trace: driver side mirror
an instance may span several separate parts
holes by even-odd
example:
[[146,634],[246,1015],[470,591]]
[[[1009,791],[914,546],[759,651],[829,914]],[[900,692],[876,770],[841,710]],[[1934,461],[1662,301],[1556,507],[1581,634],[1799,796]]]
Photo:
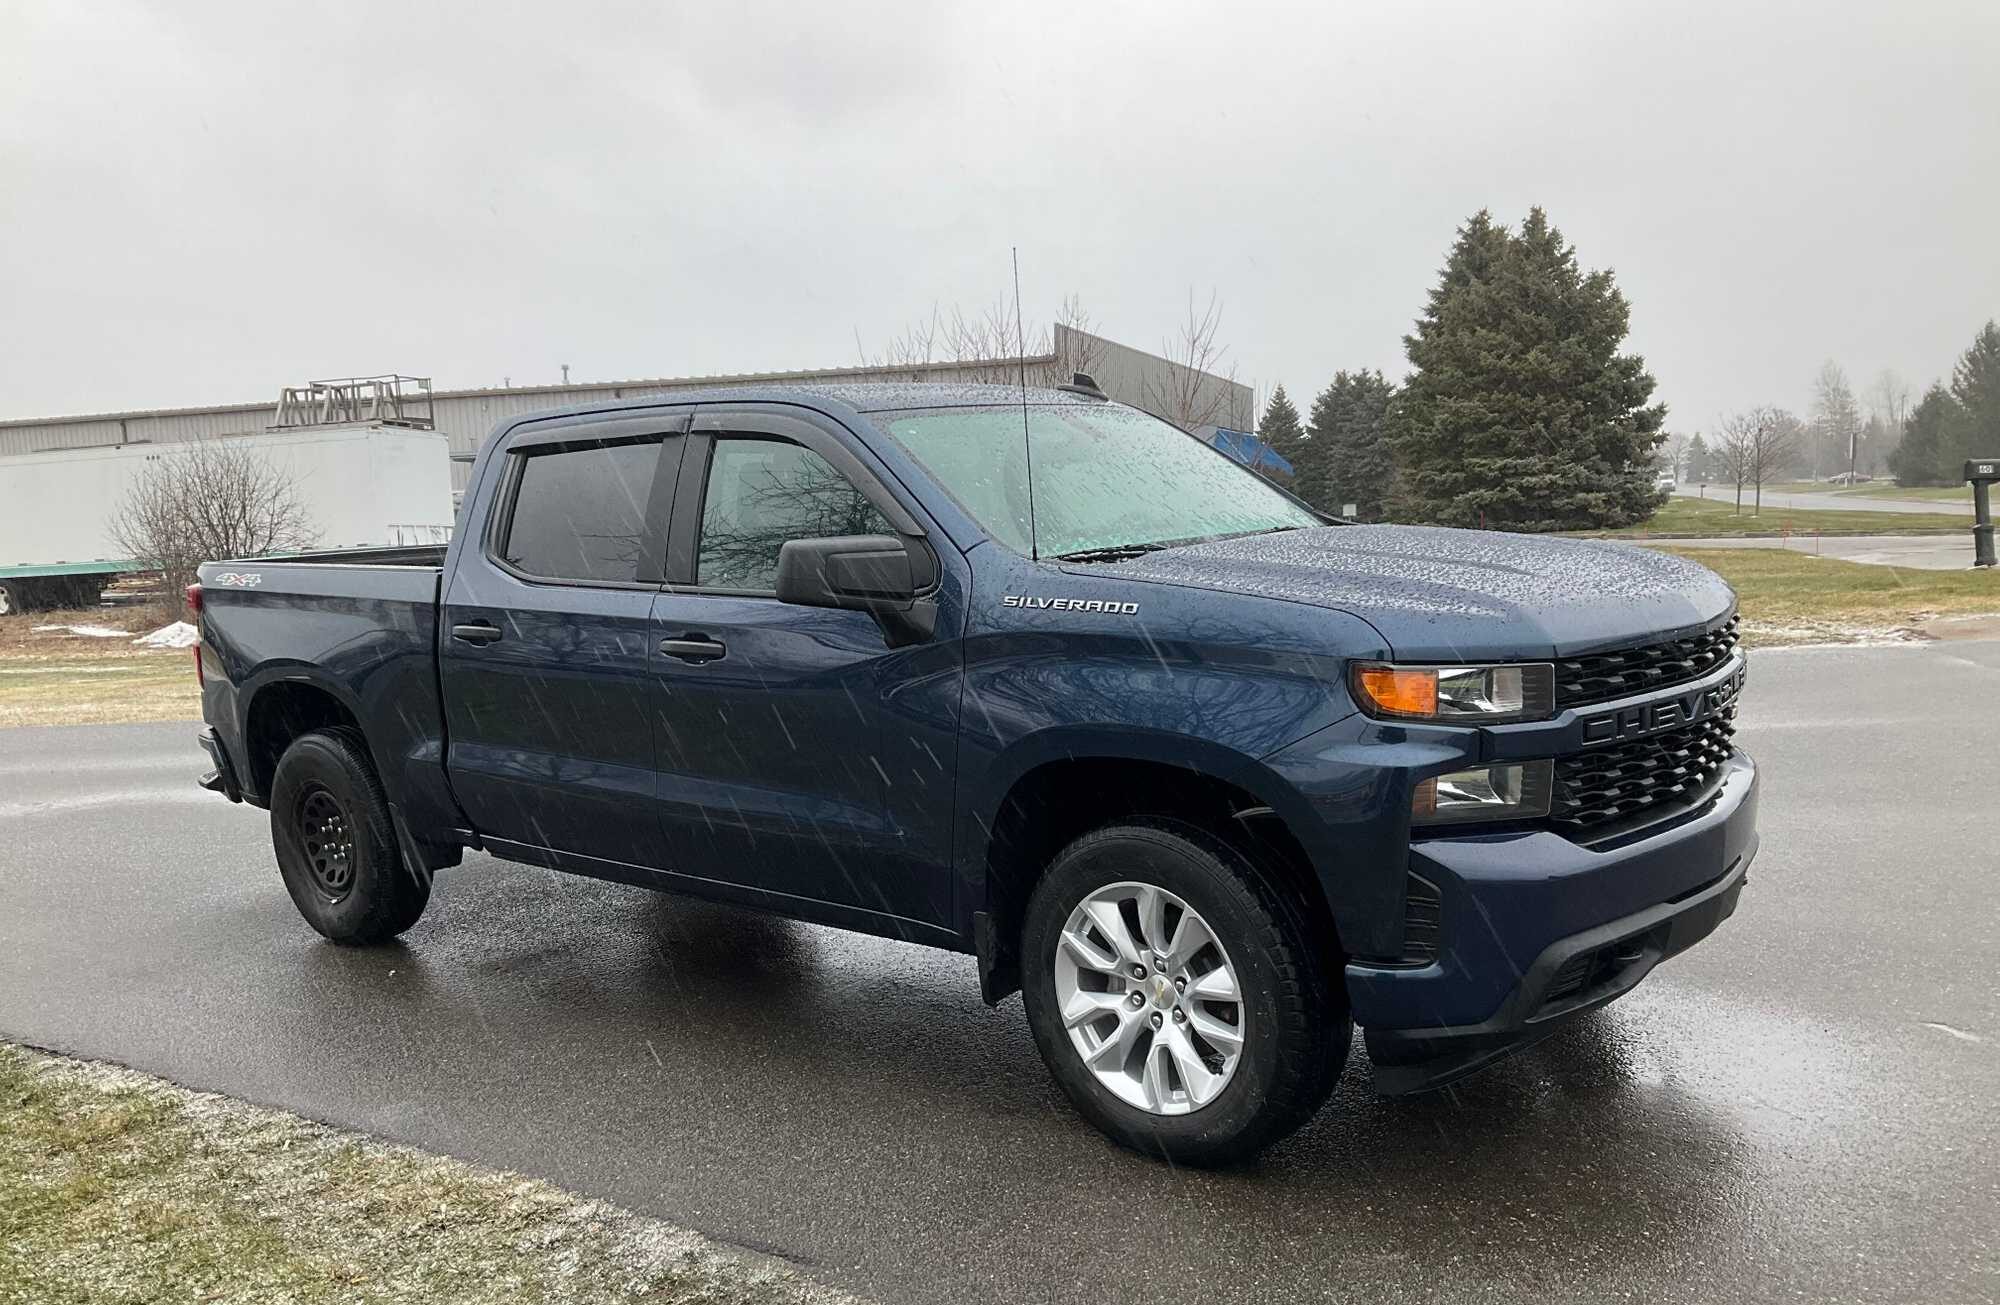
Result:
[[892,648],[930,637],[935,626],[936,602],[917,597],[935,583],[936,567],[924,541],[885,535],[859,535],[786,541],[779,551],[775,591],[780,602],[803,606],[869,611],[879,620]]

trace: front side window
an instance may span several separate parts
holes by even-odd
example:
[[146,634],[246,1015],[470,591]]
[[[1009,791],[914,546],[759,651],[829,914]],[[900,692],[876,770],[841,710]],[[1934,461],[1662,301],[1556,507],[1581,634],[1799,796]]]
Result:
[[[878,414],[876,418],[992,536],[1021,553],[1049,557],[1153,548],[1226,536],[1322,525],[1319,517],[1245,468],[1165,422],[1132,409],[1100,405],[1030,407],[1024,432],[1023,408],[1010,405]],[[1030,544],[1029,463],[1033,463],[1033,540]]]
[[713,447],[708,474],[698,552],[697,582],[701,587],[764,592],[775,590],[779,550],[787,540],[896,533],[865,495],[817,453],[796,444],[767,438],[722,438]]
[[512,514],[501,556],[511,566],[537,578],[599,582],[638,582],[646,543],[646,513],[662,445],[656,441],[562,449],[523,455]]

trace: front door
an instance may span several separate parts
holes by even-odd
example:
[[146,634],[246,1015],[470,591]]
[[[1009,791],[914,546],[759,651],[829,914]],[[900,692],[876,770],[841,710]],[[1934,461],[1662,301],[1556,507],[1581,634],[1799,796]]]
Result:
[[[897,921],[942,925],[950,919],[948,824],[957,679],[949,639],[892,650],[871,614],[782,604],[773,595],[779,548],[789,539],[896,533],[883,510],[909,516],[881,484],[825,431],[794,418],[747,414],[712,418],[705,409],[692,436],[676,504],[668,583],[654,600],[654,629],[660,640],[655,712],[662,838],[672,871],[866,914],[864,926],[910,934]],[[901,719],[898,707],[931,704]]]
[[657,657],[652,608],[664,561],[664,522],[685,441],[685,415],[566,427],[552,443],[529,435],[507,449],[492,513],[479,538],[467,540],[445,596],[439,648],[453,788],[478,832],[487,839],[630,865],[657,866],[660,848],[654,815],[654,744],[650,708]]

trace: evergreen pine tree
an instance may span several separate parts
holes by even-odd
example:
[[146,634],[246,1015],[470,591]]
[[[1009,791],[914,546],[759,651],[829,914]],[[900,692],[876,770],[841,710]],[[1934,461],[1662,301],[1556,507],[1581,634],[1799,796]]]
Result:
[[1954,466],[1952,480],[1945,479],[1943,468],[1953,428],[1962,424],[1959,404],[1942,385],[1934,383],[1905,420],[1902,438],[1897,448],[1888,455],[1888,465],[1900,486],[1957,484],[1959,467]]
[[1304,478],[1312,491],[1303,495],[1323,511],[1339,514],[1347,504],[1354,504],[1361,521],[1382,520],[1395,482],[1396,466],[1388,438],[1388,414],[1395,391],[1378,370],[1342,371],[1314,401],[1309,424],[1310,474]]
[[2000,454],[2000,326],[1989,320],[1955,365],[1950,391],[1959,409],[1956,420],[1947,427],[1938,469],[1945,483],[1962,484],[1964,460]]
[[1698,432],[1691,437],[1686,453],[1686,464],[1683,475],[1685,481],[1704,483],[1708,480],[1712,454],[1703,436]]
[[1289,399],[1282,384],[1275,387],[1267,406],[1257,432],[1259,438],[1281,456],[1294,463],[1296,476],[1297,456],[1303,435],[1299,412]]
[[1482,210],[1462,226],[1406,350],[1413,369],[1392,412],[1391,433],[1400,470],[1397,512],[1414,520],[1526,530],[1628,526],[1646,518],[1663,499],[1653,483],[1652,458],[1663,437],[1664,405],[1647,405],[1655,384],[1638,355],[1618,353],[1628,331],[1629,307],[1609,271],[1581,271],[1574,251],[1537,206],[1514,236]]

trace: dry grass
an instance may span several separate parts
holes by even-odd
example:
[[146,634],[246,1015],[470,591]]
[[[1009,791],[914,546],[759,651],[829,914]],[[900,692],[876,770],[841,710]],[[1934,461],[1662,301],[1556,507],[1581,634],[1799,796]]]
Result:
[[1918,627],[1938,617],[2000,614],[2000,569],[1951,571],[1924,570],[1848,562],[1782,549],[1678,549],[1671,550],[1714,569],[1737,590],[1748,643],[1765,645],[1912,637]]
[[833,1305],[855,1299],[811,1281],[788,1266],[528,1179],[337,1132],[296,1117],[178,1088],[149,1076],[0,1046],[0,1300],[12,1305],[130,1305],[160,1301],[321,1303],[543,1302],[552,1305],[639,1300],[661,1305]]
[[[200,697],[190,653],[186,649],[157,650],[135,647],[130,640],[177,618],[157,611],[128,608],[96,608],[87,610],[39,612],[0,619],[0,726],[103,723],[194,719],[200,716]],[[121,638],[98,638],[36,627],[88,625],[127,631]]]

